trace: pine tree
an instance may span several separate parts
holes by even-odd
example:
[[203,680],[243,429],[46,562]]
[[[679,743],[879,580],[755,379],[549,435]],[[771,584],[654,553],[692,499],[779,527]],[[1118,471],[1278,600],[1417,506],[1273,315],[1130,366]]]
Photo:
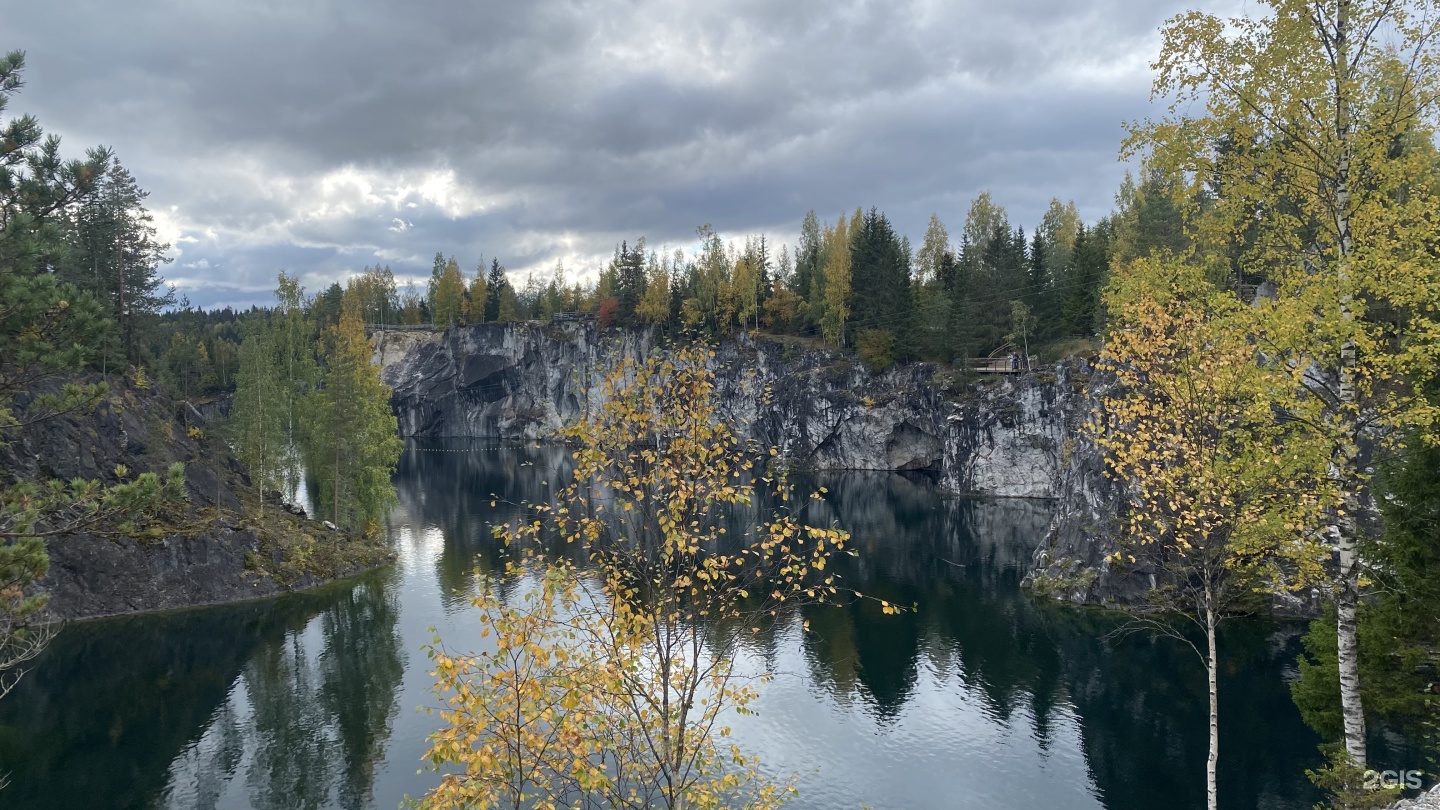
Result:
[[[74,245],[67,240],[66,212],[92,192],[111,166],[108,150],[92,150],[86,160],[62,160],[57,137],[44,138],[38,122],[28,114],[0,124],[0,444],[12,439],[14,430],[60,414],[92,408],[105,393],[105,385],[66,385],[60,395],[27,396],[24,405],[15,405],[17,395],[32,394],[35,384],[76,372],[93,356],[93,349],[105,339],[107,324],[94,297],[57,278],[52,269],[63,265]],[[47,598],[32,588],[48,572],[49,560],[39,525],[51,532],[80,532],[133,513],[164,497],[176,497],[183,489],[183,466],[174,466],[163,483],[155,473],[143,473],[134,480],[106,488],[93,481],[4,483],[0,488],[0,668],[0,697],[7,693],[23,672],[18,667],[41,652],[54,632],[44,614]],[[24,53],[15,51],[0,57],[0,114],[22,85]]]
[[[36,119],[27,115],[5,121],[0,128],[0,432],[97,400],[104,388],[75,389],[60,400],[41,398],[19,412],[12,411],[13,398],[42,381],[77,370],[94,356],[93,348],[105,340],[108,325],[95,297],[47,272],[70,254],[64,212],[91,194],[113,160],[107,149],[92,150],[85,161],[60,158],[58,137],[45,137]],[[23,85],[24,53],[15,51],[0,57],[0,114]]]

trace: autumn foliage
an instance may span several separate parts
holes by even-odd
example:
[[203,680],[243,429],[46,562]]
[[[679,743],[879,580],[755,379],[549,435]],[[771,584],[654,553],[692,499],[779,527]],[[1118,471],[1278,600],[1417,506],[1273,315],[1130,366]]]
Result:
[[[452,654],[437,640],[431,651],[445,726],[432,737],[428,760],[443,776],[420,806],[433,809],[508,807],[773,807],[789,793],[790,785],[761,778],[756,761],[731,743],[727,717],[747,712],[758,682],[736,671],[737,644],[764,624],[793,617],[793,608],[842,595],[829,560],[848,546],[846,532],[801,523],[785,482],[764,480],[756,470],[756,455],[719,416],[710,351],[689,347],[641,362],[623,361],[605,380],[598,410],[565,433],[576,448],[574,478],[549,504],[525,504],[529,519],[496,528],[513,554],[504,578],[483,580],[475,602],[494,650],[476,654]],[[761,485],[777,489],[781,507],[768,516],[752,517]]]

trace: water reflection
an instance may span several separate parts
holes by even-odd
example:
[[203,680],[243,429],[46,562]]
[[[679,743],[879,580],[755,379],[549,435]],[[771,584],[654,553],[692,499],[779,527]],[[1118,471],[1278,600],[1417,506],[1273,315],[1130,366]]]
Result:
[[[245,769],[247,790],[251,805],[260,810],[313,810],[336,803],[347,810],[369,806],[376,764],[382,759],[405,662],[395,629],[398,607],[383,578],[372,576],[326,606],[317,619],[290,627],[282,642],[260,647],[243,672],[243,703],[250,711],[245,748],[253,753]],[[217,756],[217,767],[226,760]]]
[[0,795],[6,808],[270,808],[369,807],[375,765],[382,760],[405,658],[395,625],[398,610],[387,576],[380,574],[314,594],[238,606],[79,624],[61,633],[33,673],[0,707],[0,768],[11,773],[12,785]]
[[[915,705],[956,697],[968,709],[925,739],[927,746],[965,751],[958,738],[1020,728],[1032,748],[984,755],[1003,758],[1004,778],[1019,782],[1059,745],[1085,764],[1072,778],[1084,784],[1051,790],[1030,785],[1024,790],[1053,806],[1132,808],[1203,806],[1206,701],[1201,670],[1189,649],[1136,636],[1104,642],[1117,620],[1110,614],[1055,607],[1032,599],[1017,587],[1049,518],[1049,504],[1029,501],[985,502],[939,497],[930,480],[883,473],[820,474],[798,482],[802,490],[825,487],[828,495],[803,507],[806,520],[842,525],[854,535],[859,556],[840,560],[837,569],[851,587],[916,610],[886,617],[873,602],[805,609],[809,634],[779,624],[747,642],[767,669],[785,670],[793,653],[805,684],[787,687],[783,678],[767,690],[793,701],[819,689],[827,706],[858,710],[872,724],[868,734],[905,736],[937,718],[915,716]],[[1296,655],[1294,629],[1252,621],[1232,626],[1224,637],[1227,663],[1221,686],[1226,713],[1222,728],[1222,790],[1237,807],[1309,808],[1317,798],[1302,771],[1316,763],[1315,739],[1292,708],[1282,675]],[[559,448],[509,453],[441,452],[412,447],[397,481],[406,522],[439,528],[446,540],[435,565],[448,605],[467,603],[471,569],[498,566],[501,552],[484,527],[520,514],[519,502],[547,500],[568,459]],[[881,768],[869,738],[819,739],[802,732],[795,736],[807,748],[790,769],[805,772],[821,762],[842,763],[803,784],[800,806],[854,803],[857,797],[826,783],[826,772]],[[915,791],[912,806],[953,806],[937,792],[940,779]],[[757,512],[779,505],[766,499],[730,517],[735,528],[752,525]],[[773,715],[760,720],[805,725],[815,719]],[[793,757],[793,744],[775,745],[776,754]],[[492,492],[506,500],[490,510]]]
[[[1139,637],[1103,642],[1116,620],[1108,614],[1051,607],[1020,592],[1017,585],[1049,515],[1046,503],[969,501],[939,497],[928,480],[859,473],[813,477],[801,485],[829,489],[824,501],[804,503],[806,520],[839,524],[854,533],[859,556],[838,560],[838,569],[852,587],[917,609],[886,617],[870,602],[805,609],[808,634],[794,615],[746,639],[746,664],[780,673],[756,703],[760,715],[735,721],[736,737],[777,774],[800,773],[798,808],[873,806],[891,808],[1202,808],[1206,694],[1200,669],[1189,650]],[[492,451],[469,444],[408,448],[395,480],[401,501],[390,523],[401,565],[328,590],[261,603],[75,625],[63,632],[19,689],[0,704],[0,771],[11,772],[12,786],[0,794],[4,808],[217,808],[390,808],[428,788],[434,777],[414,773],[436,719],[410,711],[433,702],[420,648],[434,624],[454,647],[479,644],[469,600],[472,570],[502,564],[488,525],[521,514],[521,502],[546,500],[563,476],[569,456],[561,449]],[[1227,805],[1282,810],[1310,807],[1316,799],[1302,772],[1316,764],[1315,741],[1290,703],[1282,675],[1297,653],[1293,628],[1243,622],[1224,635],[1221,791]],[[729,516],[736,528],[754,520],[754,510]]]

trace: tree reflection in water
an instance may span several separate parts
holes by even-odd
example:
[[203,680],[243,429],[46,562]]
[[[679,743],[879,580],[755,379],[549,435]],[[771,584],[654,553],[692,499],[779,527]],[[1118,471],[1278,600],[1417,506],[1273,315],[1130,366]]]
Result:
[[[808,521],[838,524],[852,532],[860,556],[837,562],[846,583],[859,590],[917,610],[887,617],[869,602],[805,609],[811,630],[800,642],[809,680],[839,706],[861,705],[881,725],[903,723],[923,669],[971,699],[995,727],[1021,724],[1043,756],[1054,743],[1058,725],[1078,717],[1079,738],[1096,798],[1111,809],[1202,806],[1206,700],[1200,673],[1186,649],[1140,637],[1104,641],[1117,618],[1101,612],[1053,606],[1020,591],[1019,584],[1051,516],[1049,503],[1023,500],[981,501],[941,497],[929,479],[885,473],[813,474],[799,489],[826,487],[825,501],[804,504]],[[519,515],[521,502],[546,500],[566,468],[567,454],[559,449],[423,453],[412,446],[396,482],[402,504],[412,522],[441,528],[446,544],[435,565],[443,588],[454,605],[466,603],[472,570],[498,566],[501,552],[484,527]],[[1315,737],[1299,722],[1281,674],[1294,660],[1293,628],[1262,622],[1241,622],[1230,627],[1224,647],[1231,659],[1221,689],[1234,708],[1222,732],[1222,782],[1229,801],[1243,807],[1308,808],[1317,800],[1302,770],[1316,764]],[[786,641],[784,621],[749,638],[754,655],[771,664]],[[754,524],[756,514],[780,505],[762,502],[731,515],[732,533]],[[493,492],[510,502],[490,509]]]
[[[817,776],[804,774],[797,810],[838,805],[1028,808],[1037,805],[1118,810],[1202,807],[1206,705],[1202,675],[1189,650],[1139,637],[1105,642],[1116,618],[1102,612],[1055,607],[1017,588],[1050,515],[1048,503],[943,498],[928,480],[881,473],[812,475],[805,485],[828,488],[825,500],[801,504],[809,521],[839,524],[853,533],[859,556],[836,561],[848,585],[916,609],[894,618],[864,603],[807,609],[808,635],[792,615],[746,638],[750,655],[789,674],[767,687],[783,702],[750,719],[749,741],[779,740],[765,761],[798,771],[824,762]],[[0,769],[13,777],[0,799],[5,810],[144,808],[390,808],[403,796],[423,793],[431,777],[414,775],[432,720],[407,714],[431,699],[419,646],[430,639],[426,625],[444,625],[459,644],[473,624],[468,606],[473,569],[498,567],[502,555],[487,527],[521,513],[517,503],[547,499],[565,474],[565,450],[481,450],[441,453],[408,449],[395,480],[401,501],[393,521],[402,566],[310,594],[253,604],[78,624],[63,631],[17,691],[0,703]],[[1302,770],[1317,764],[1315,741],[1290,702],[1283,676],[1297,653],[1291,626],[1237,621],[1224,640],[1221,790],[1228,805],[1284,810],[1309,807],[1316,801]],[[728,517],[733,533],[776,504],[760,503]],[[916,760],[903,785],[887,781],[886,769]]]
[[210,808],[236,806],[267,808],[369,807],[375,765],[383,759],[405,659],[395,626],[398,610],[387,572],[376,573],[341,586],[271,602],[84,623],[63,632],[19,691],[0,703],[0,768],[11,773],[13,785],[2,794],[4,808]]
[[[245,772],[252,804],[262,810],[311,810],[332,805],[332,800],[347,810],[369,806],[376,764],[382,759],[391,720],[397,708],[396,694],[406,665],[395,626],[398,615],[396,598],[384,575],[369,577],[329,603],[317,617],[291,626],[282,642],[262,647],[245,667],[243,681],[246,699],[251,708],[252,757]],[[318,631],[318,650],[310,637]]]

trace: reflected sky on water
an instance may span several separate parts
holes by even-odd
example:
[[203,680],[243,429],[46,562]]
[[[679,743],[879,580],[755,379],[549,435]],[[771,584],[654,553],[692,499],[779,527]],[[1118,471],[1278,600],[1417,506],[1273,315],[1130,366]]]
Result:
[[[739,745],[759,754],[767,773],[799,776],[798,808],[1103,808],[1117,810],[1202,808],[1206,737],[1204,675],[1190,650],[1138,636],[1105,641],[1116,619],[1101,612],[1060,608],[1020,592],[1018,583],[1050,516],[1046,502],[944,499],[927,479],[883,473],[817,475],[801,483],[829,491],[805,516],[851,530],[859,556],[838,562],[848,585],[915,610],[885,617],[873,603],[807,608],[808,634],[796,617],[745,640],[742,667],[777,673],[756,702],[757,715],[732,722]],[[481,645],[470,598],[472,571],[503,564],[489,524],[517,513],[510,503],[544,500],[564,473],[566,454],[557,448],[488,448],[478,443],[408,446],[395,479],[400,501],[389,522],[398,564],[345,583],[267,602],[80,623],[65,629],[16,692],[0,702],[0,769],[11,775],[0,804],[5,809],[393,808],[433,784],[433,775],[415,773],[437,717],[416,710],[434,704],[423,648],[433,627],[457,650]],[[1298,651],[1296,626],[1247,621],[1231,625],[1223,639],[1221,797],[1228,806],[1300,810],[1317,800],[1302,771],[1317,764],[1316,739],[1300,720],[1284,684]],[[736,514],[737,527],[755,515]]]

